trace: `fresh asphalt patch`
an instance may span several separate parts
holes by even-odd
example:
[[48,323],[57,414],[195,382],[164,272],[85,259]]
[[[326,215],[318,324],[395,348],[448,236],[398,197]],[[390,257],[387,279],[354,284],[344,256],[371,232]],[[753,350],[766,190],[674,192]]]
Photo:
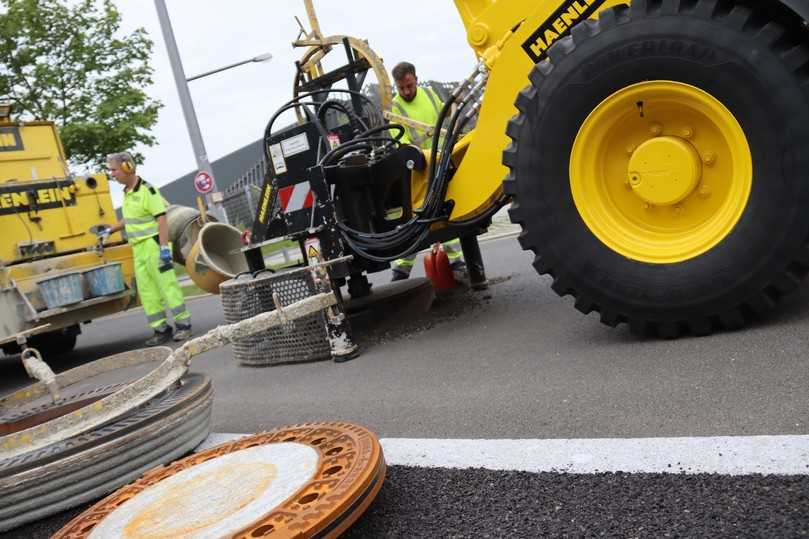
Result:
[[[382,489],[369,508],[343,537],[348,538],[407,537],[599,537],[800,537],[809,534],[809,476],[755,475],[733,476],[713,474],[635,474],[608,472],[595,474],[539,473],[501,470],[430,468],[390,465]],[[89,506],[85,506],[9,532],[6,538],[47,538]]]
[[507,537],[511,538],[568,537],[798,537],[809,534],[809,476],[725,476],[709,474],[629,474],[621,473],[581,474],[542,473],[477,469],[449,469],[390,466],[382,489],[368,510],[343,537],[348,538],[393,537]]
[[420,334],[457,319],[463,315],[475,316],[478,311],[485,310],[492,300],[493,294],[491,289],[511,279],[510,275],[489,279],[490,290],[482,291],[474,291],[464,285],[448,290],[436,291],[428,310],[409,309],[393,303],[387,308],[375,311],[369,316],[358,315],[349,317],[356,340],[364,352],[402,339],[416,338]]

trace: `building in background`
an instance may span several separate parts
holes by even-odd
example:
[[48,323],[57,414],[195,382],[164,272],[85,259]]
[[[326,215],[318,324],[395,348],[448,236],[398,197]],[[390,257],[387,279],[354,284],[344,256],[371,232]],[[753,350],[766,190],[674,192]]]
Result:
[[[224,195],[224,203],[230,223],[240,229],[248,228],[252,225],[257,193],[261,187],[266,166],[262,149],[262,140],[257,140],[211,163],[214,175],[217,179],[217,185]],[[195,189],[193,181],[197,171],[192,171],[177,179],[160,187],[161,194],[172,204],[196,207],[196,199],[199,195]]]

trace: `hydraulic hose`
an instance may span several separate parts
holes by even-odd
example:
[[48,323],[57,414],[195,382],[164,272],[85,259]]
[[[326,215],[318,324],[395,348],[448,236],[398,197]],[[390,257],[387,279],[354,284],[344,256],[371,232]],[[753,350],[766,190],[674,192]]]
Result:
[[[376,261],[388,261],[415,253],[428,236],[432,223],[447,219],[444,202],[450,179],[450,169],[452,165],[452,150],[464,128],[472,116],[471,111],[464,116],[464,111],[469,103],[476,100],[475,93],[485,83],[485,72],[478,66],[473,74],[458,86],[439,112],[430,149],[430,163],[427,176],[428,186],[422,206],[414,211],[413,217],[393,230],[382,232],[365,232],[353,229],[343,222],[337,222],[337,228],[349,247],[365,258]],[[327,152],[317,163],[323,167],[333,166],[342,158],[351,152],[371,152],[390,147],[398,147],[406,129],[400,124],[385,124],[379,113],[380,125],[369,128],[361,119],[357,118],[364,131],[354,138]],[[375,104],[366,96],[360,92],[338,89],[327,89],[301,94],[278,109],[267,124],[264,139],[268,142],[275,122],[282,113],[293,108],[302,107],[307,119],[314,124],[323,140],[328,138],[323,116],[329,108],[341,110],[349,116],[349,120],[354,123],[348,109],[340,101],[302,102],[303,99],[334,92],[358,95],[377,110]],[[448,128],[442,142],[441,135],[445,122]],[[475,85],[474,80],[482,73],[484,78]],[[265,142],[264,153],[269,154],[269,147]],[[457,103],[457,109],[451,114],[452,106]],[[388,136],[373,136],[384,132]],[[391,129],[399,132],[390,135]],[[480,103],[475,102],[473,109]]]
[[[467,102],[462,102],[451,118],[443,145],[438,167],[430,179],[430,183],[424,205],[419,209],[415,218],[400,226],[396,230],[383,233],[363,233],[352,229],[341,223],[339,228],[347,243],[360,254],[373,260],[387,261],[411,254],[417,250],[421,242],[427,237],[431,223],[446,217],[442,215],[444,198],[448,185],[448,177],[447,172],[451,163],[451,150],[464,126],[468,122],[470,117],[466,117],[458,124],[459,119]],[[437,151],[438,137],[434,137],[433,147]],[[380,254],[395,249],[400,252],[393,254]],[[442,110],[444,118],[450,108],[446,107]],[[401,245],[409,245],[402,251]]]

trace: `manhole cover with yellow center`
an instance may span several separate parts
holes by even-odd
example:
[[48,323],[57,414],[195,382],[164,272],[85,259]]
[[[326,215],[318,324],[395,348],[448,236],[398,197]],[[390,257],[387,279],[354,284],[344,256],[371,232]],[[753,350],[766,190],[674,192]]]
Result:
[[378,440],[369,430],[349,423],[316,423],[283,428],[242,438],[199,453],[147,473],[140,479],[99,502],[77,517],[56,534],[54,538],[178,538],[337,537],[363,513],[377,494],[384,480],[386,465]]

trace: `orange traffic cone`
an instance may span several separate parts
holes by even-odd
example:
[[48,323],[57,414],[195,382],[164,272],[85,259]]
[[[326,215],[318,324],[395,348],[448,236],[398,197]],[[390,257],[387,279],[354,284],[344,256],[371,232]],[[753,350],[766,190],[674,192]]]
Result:
[[424,256],[424,267],[426,275],[436,290],[447,290],[452,289],[458,286],[457,282],[454,278],[447,255],[437,242],[433,246],[430,252]]

